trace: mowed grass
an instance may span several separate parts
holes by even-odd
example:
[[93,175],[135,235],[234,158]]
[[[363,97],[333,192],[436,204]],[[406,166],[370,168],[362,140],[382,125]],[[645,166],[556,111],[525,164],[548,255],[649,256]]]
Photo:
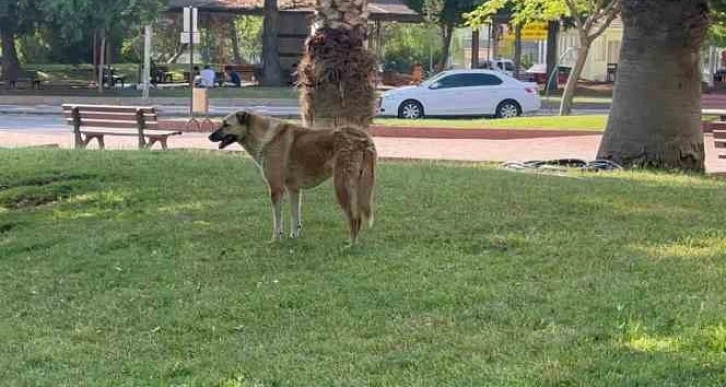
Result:
[[526,116],[507,119],[425,119],[415,120],[393,119],[378,119],[374,120],[375,125],[399,127],[419,127],[469,129],[519,129],[524,130],[528,129],[547,130],[571,130],[600,132],[604,131],[607,121],[607,115],[597,115],[559,116]]
[[380,163],[376,226],[363,232],[360,246],[346,250],[344,226],[329,183],[304,194],[304,238],[270,245],[270,209],[256,168],[238,153],[33,150],[0,150],[0,306],[0,379],[3,385],[214,386],[372,385],[389,386],[634,386],[714,386],[726,384],[726,205],[726,182],[707,178],[643,173],[578,174],[565,177],[508,172],[489,166],[440,163]]

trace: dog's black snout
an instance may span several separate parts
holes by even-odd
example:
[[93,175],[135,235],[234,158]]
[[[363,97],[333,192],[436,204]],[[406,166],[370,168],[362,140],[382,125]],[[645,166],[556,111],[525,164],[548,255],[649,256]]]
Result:
[[223,134],[223,130],[222,129],[218,129],[209,136],[209,140],[213,142],[218,142],[222,140],[224,136]]

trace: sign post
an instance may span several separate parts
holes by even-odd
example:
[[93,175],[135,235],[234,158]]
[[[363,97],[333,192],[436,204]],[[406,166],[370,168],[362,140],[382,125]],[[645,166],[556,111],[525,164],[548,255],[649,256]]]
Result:
[[181,35],[181,43],[189,43],[189,78],[190,96],[189,111],[190,121],[193,117],[194,83],[194,50],[195,36],[199,36],[198,29],[198,8],[190,6],[184,8],[183,18],[184,20],[184,30]]
[[151,25],[145,25],[144,44],[144,61],[142,78],[143,84],[142,98],[145,100],[149,98],[150,80],[151,67],[150,65],[151,49],[152,27]]

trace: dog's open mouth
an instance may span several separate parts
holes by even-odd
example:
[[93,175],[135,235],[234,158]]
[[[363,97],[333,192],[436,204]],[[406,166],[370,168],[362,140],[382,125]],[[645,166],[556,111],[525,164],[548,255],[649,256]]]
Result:
[[219,149],[223,149],[229,145],[235,142],[236,142],[237,138],[235,135],[226,135],[220,140],[219,145]]

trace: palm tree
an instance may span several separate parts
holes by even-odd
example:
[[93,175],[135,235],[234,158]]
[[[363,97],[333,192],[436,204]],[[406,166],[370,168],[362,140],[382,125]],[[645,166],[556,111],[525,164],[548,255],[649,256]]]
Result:
[[300,88],[301,115],[305,125],[317,128],[330,128],[348,126],[367,128],[370,124],[374,115],[375,105],[375,90],[373,84],[373,78],[375,71],[375,56],[365,47],[368,14],[367,9],[367,0],[316,0],[315,24],[311,35],[306,42],[304,56],[298,68],[298,84]]
[[701,119],[701,82],[700,49],[706,38],[709,21],[709,0],[622,0],[621,7],[624,33],[612,106],[606,130],[598,152],[598,157],[612,160],[626,166],[638,166],[699,171],[704,171],[704,146]]

